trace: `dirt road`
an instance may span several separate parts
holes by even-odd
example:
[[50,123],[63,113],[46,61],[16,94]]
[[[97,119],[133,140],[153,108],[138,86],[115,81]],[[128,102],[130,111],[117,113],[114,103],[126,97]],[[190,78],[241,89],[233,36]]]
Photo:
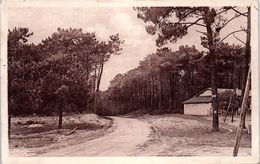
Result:
[[148,140],[148,137],[151,131],[149,124],[135,119],[128,118],[112,117],[114,119],[114,123],[113,127],[115,130],[107,135],[93,140],[88,141],[84,143],[63,148],[56,150],[40,155],[41,156],[79,156],[130,156],[135,154],[138,149],[138,145],[142,144]]

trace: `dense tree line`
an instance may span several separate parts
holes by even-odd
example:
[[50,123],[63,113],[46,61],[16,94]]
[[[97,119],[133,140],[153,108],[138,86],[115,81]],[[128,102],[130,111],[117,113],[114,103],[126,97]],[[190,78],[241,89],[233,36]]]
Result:
[[[211,86],[210,75],[210,57],[208,53],[198,51],[194,46],[180,46],[178,51],[172,51],[171,49],[165,48],[158,49],[157,52],[149,55],[142,60],[137,68],[131,70],[124,74],[118,74],[110,83],[110,85],[107,91],[103,93],[101,104],[98,112],[102,114],[124,114],[132,111],[139,110],[145,113],[183,113],[183,106],[182,102],[192,97],[196,93],[206,88]],[[226,43],[222,43],[216,51],[217,79],[218,79],[217,84],[219,88],[241,88],[242,78],[242,65],[244,54],[244,48],[236,45],[229,45]]]
[[119,34],[111,35],[108,41],[97,40],[95,33],[84,32],[80,29],[59,29],[50,36],[37,45],[27,42],[29,37],[34,33],[30,33],[28,28],[15,28],[9,31],[8,38],[8,89],[9,115],[19,115],[40,114],[49,115],[57,113],[63,114],[61,110],[68,112],[94,112],[99,92],[99,87],[104,65],[109,59],[112,54],[118,55],[121,49],[119,45],[123,43],[119,38]]

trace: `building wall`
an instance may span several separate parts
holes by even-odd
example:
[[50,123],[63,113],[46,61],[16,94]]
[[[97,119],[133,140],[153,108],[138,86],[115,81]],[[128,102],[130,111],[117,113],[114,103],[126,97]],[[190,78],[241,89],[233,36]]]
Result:
[[213,114],[212,113],[212,107],[211,103],[201,103],[197,104],[184,104],[184,114],[191,115],[199,115],[204,116]]

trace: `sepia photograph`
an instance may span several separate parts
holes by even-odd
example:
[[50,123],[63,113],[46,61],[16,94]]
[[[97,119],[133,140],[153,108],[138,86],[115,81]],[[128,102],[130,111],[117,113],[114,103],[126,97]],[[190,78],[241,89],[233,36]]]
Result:
[[106,162],[106,157],[140,157],[157,158],[164,157],[184,159],[206,157],[207,161],[222,163],[224,159],[236,160],[236,163],[259,163],[259,123],[258,90],[257,5],[251,1],[242,5],[225,4],[215,5],[198,5],[190,3],[174,5],[162,3],[149,4],[147,0],[141,4],[136,3],[103,3],[95,1],[89,5],[85,3],[73,5],[72,1],[63,1],[62,5],[53,5],[45,3],[33,3],[18,1],[20,3],[2,3],[1,30],[1,130],[2,154],[9,157],[13,163],[20,158],[40,157],[39,161],[51,156],[58,160],[64,157],[104,157],[102,163]]

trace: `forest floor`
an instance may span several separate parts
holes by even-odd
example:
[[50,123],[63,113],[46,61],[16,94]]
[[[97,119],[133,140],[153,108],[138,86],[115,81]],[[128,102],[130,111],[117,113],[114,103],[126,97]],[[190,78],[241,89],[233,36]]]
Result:
[[[141,154],[144,156],[232,156],[233,151],[233,147],[235,143],[236,129],[239,122],[239,118],[240,117],[236,116],[233,123],[231,123],[231,118],[229,117],[226,122],[223,122],[223,116],[220,117],[220,132],[211,132],[212,120],[211,122],[212,117],[205,117],[175,114],[153,115],[146,115],[138,116],[134,116],[128,115],[128,117],[133,117],[137,118],[142,121],[146,122],[152,125],[152,132],[148,141],[142,145],[139,145],[139,152],[136,154]],[[240,145],[239,156],[251,156],[251,135],[248,134],[246,130],[243,133]],[[247,123],[249,123],[251,119],[249,115],[247,118]]]
[[[63,125],[62,129],[58,130],[57,128],[58,122],[58,117],[37,117],[33,116],[29,117],[16,117],[12,118],[11,131],[11,137],[9,141],[10,156],[34,156],[72,145],[79,144],[102,136],[113,131],[112,125],[114,121],[110,118],[106,117],[100,117],[94,114],[74,114],[74,115],[63,116]],[[68,134],[74,130],[77,126],[77,128],[72,134]]]
[[[62,130],[57,130],[58,117],[32,117],[14,118],[12,121],[12,129],[10,143],[10,151],[12,156],[232,156],[232,153],[235,140],[237,124],[239,120],[237,115],[233,124],[230,121],[230,117],[224,124],[223,117],[220,117],[220,132],[211,132],[211,117],[207,117],[172,114],[154,115],[134,113],[118,117],[100,117],[94,114],[90,114],[65,116]],[[239,150],[239,156],[249,156],[251,153],[251,136],[244,131]],[[74,127],[79,127],[73,134],[67,135]],[[250,122],[250,116],[246,120]]]

